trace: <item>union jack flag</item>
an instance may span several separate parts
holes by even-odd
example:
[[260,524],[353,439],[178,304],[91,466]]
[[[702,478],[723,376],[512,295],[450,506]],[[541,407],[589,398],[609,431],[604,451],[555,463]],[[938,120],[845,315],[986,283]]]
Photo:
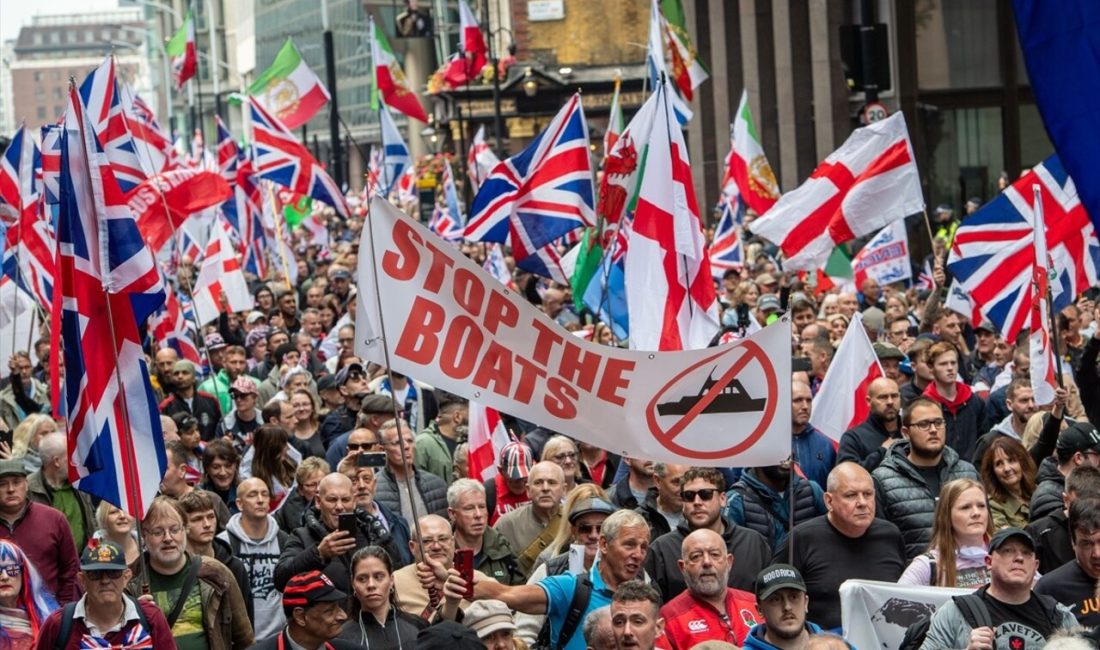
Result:
[[216,117],[218,137],[217,150],[218,165],[220,173],[234,190],[234,197],[222,204],[221,209],[228,223],[234,230],[234,235],[240,246],[239,250],[244,270],[263,278],[265,269],[264,254],[266,247],[261,214],[262,197],[259,181],[254,175],[252,163],[240,150],[220,117]]
[[159,174],[178,167],[178,159],[169,134],[157,121],[151,109],[133,90],[127,83],[119,82],[123,97],[123,106],[127,120],[127,124],[136,145],[139,159],[145,168],[152,174]]
[[66,411],[69,424],[69,477],[75,488],[114,504],[139,520],[156,494],[167,465],[157,404],[152,392],[147,364],[141,347],[145,320],[165,302],[165,290],[153,257],[142,238],[106,155],[95,137],[92,124],[75,89],[71,88],[62,141],[60,213],[58,219],[60,322],[64,345]]
[[733,197],[732,201],[727,201],[723,206],[722,216],[716,228],[709,250],[712,275],[716,278],[721,278],[726,271],[732,269],[741,269],[744,263],[744,256],[740,224],[742,220],[740,216],[744,214],[744,206],[738,197]]
[[574,95],[542,133],[522,152],[498,164],[481,186],[474,200],[465,234],[466,239],[473,241],[504,242],[509,240],[518,267],[562,283],[567,283],[554,242],[570,232],[594,224],[594,194],[587,127],[579,94]]
[[[41,194],[40,152],[26,127],[19,127],[0,165],[0,186],[8,188],[14,187],[14,196],[3,200],[17,211],[17,220],[7,227],[2,239],[3,244],[2,269],[4,274],[37,300],[45,310],[51,307],[55,263],[54,259],[55,239],[51,222],[45,215]],[[14,178],[7,177],[11,169],[15,170]]]
[[61,153],[60,143],[62,127],[58,125],[49,125],[41,127],[42,148],[41,153],[41,177],[43,197],[46,203],[52,205],[58,204],[60,200],[59,182]]
[[120,644],[113,644],[103,638],[94,636],[90,634],[85,634],[81,638],[79,647],[83,650],[101,649],[120,650],[139,650],[150,649],[154,647],[150,633],[139,622],[132,625],[130,630],[125,635]]
[[180,358],[187,359],[200,366],[202,365],[201,357],[198,349],[193,340],[190,324],[185,318],[180,303],[174,291],[167,291],[166,302],[150,319],[150,331],[159,348],[170,348],[175,349]]
[[29,137],[25,126],[20,126],[0,160],[0,221],[6,226],[17,225],[25,203],[34,193],[33,183],[35,170],[40,164],[39,153],[33,139]]
[[120,97],[114,58],[110,55],[85,79],[80,88],[80,96],[88,111],[88,116],[94,129],[95,135],[106,154],[118,183],[124,194],[128,193],[147,178],[147,173],[140,159]]
[[1057,156],[1051,156],[963,222],[956,233],[948,263],[950,271],[984,316],[998,328],[1007,340],[1014,340],[1017,334],[1028,326],[1032,301],[1032,270],[1036,260],[1032,243],[1034,216],[1032,184],[1041,185],[1043,199],[1042,210],[1049,254],[1053,263],[1052,291],[1055,298],[1055,313],[1069,305],[1079,293],[1096,284],[1100,265],[1100,242],[1079,198],[1075,185]]
[[259,176],[289,188],[297,194],[310,196],[333,206],[342,217],[347,218],[350,212],[342,193],[333,180],[310,153],[284,125],[266,111],[255,98],[249,97],[253,126],[254,148],[254,165]]

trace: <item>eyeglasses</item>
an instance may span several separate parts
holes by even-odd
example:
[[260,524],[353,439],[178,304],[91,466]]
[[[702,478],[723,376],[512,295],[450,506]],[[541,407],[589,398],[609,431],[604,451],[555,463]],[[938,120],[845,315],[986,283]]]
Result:
[[576,527],[579,534],[584,535],[588,535],[594,532],[598,532],[601,526],[597,524],[580,524],[576,526]]
[[146,531],[145,534],[147,537],[161,539],[165,538],[167,536],[175,537],[179,535],[183,532],[183,528],[179,526],[174,526],[168,529],[159,529]]
[[354,338],[340,338],[339,337],[338,342],[343,345],[350,344],[354,343]]
[[705,502],[712,500],[718,491],[717,489],[711,488],[703,488],[705,489],[693,490],[682,490],[680,494],[682,500],[686,502],[694,502],[697,496]]
[[116,569],[114,570],[97,570],[85,572],[85,577],[93,581],[114,580],[121,578],[125,571],[121,569]]
[[369,450],[376,447],[380,446],[378,442],[358,443],[352,443],[348,442],[347,445],[347,449],[350,451]]
[[574,452],[565,452],[557,454],[551,457],[555,461],[560,461],[573,459],[574,461],[577,457],[577,454]]
[[944,418],[937,418],[935,419],[918,421],[910,423],[909,427],[922,431],[928,431],[934,428],[937,429],[941,429],[945,428],[946,422]]
[[18,577],[22,575],[24,569],[21,564],[6,564],[4,565],[0,565],[0,573],[3,573],[10,577]]
[[447,545],[453,540],[453,536],[444,535],[436,538],[426,538],[421,540],[421,544],[425,547],[430,547],[437,544],[443,546]]
[[362,372],[354,371],[349,373],[346,380],[356,381],[364,379],[365,375]]

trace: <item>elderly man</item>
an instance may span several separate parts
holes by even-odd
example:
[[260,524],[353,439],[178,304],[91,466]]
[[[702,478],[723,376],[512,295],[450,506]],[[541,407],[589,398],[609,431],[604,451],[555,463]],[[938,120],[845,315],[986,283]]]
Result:
[[67,443],[66,435],[61,432],[54,432],[45,436],[39,444],[39,454],[42,461],[41,469],[27,477],[28,495],[31,501],[53,507],[62,513],[68,522],[78,552],[84,548],[85,542],[94,531],[95,521],[90,498],[86,493],[74,489],[68,480]]
[[40,574],[44,587],[62,603],[74,601],[80,596],[77,582],[78,558],[70,527],[64,515],[52,507],[29,501],[27,473],[22,460],[0,460],[0,538],[11,539],[21,547]]
[[564,473],[560,466],[550,461],[541,461],[532,467],[528,477],[527,490],[531,501],[499,518],[495,526],[517,555],[518,564],[524,575],[529,575],[539,554],[547,547],[557,534],[562,520],[560,509],[563,495]]
[[377,485],[377,475],[373,467],[359,465],[358,453],[354,457],[349,451],[349,455],[340,461],[336,470],[345,475],[352,481],[355,504],[358,509],[376,518],[389,533],[395,547],[402,555],[391,558],[395,567],[406,566],[414,561],[407,547],[411,537],[409,528],[403,517],[391,511],[383,504],[375,500],[374,496]]
[[743,589],[750,588],[757,571],[767,564],[771,556],[771,548],[764,536],[746,527],[738,526],[723,515],[727,506],[724,477],[715,469],[694,467],[684,475],[681,491],[685,521],[671,532],[657,538],[650,547],[645,563],[646,572],[657,584],[667,602],[686,588],[679,565],[684,537],[696,530],[709,529],[723,537],[728,553],[735,557],[736,563],[729,576],[728,586]]
[[[137,639],[149,638],[153,648],[175,648],[176,644],[164,615],[154,602],[146,600],[140,601],[125,595],[125,587],[132,577],[122,548],[113,542],[102,539],[96,547],[85,549],[81,558],[78,578],[84,594],[78,601],[54,612],[41,624],[36,647],[43,648],[61,647],[65,650],[78,650],[83,647],[81,641],[87,635],[104,640],[111,647],[123,647]],[[62,639],[63,629],[68,629],[68,634]]]
[[[375,499],[387,506],[390,510],[403,516],[412,529],[415,519],[424,514],[436,514],[443,516],[447,513],[446,483],[439,477],[416,468],[414,438],[413,432],[405,421],[390,419],[382,425],[379,432],[387,463],[378,477]],[[408,486],[412,482],[411,494]]]
[[[535,584],[508,586],[493,582],[475,582],[475,595],[477,599],[494,598],[502,601],[512,609],[529,614],[546,614],[550,620],[548,646],[568,650],[581,650],[587,646],[580,627],[587,614],[611,603],[612,596],[620,586],[640,575],[649,540],[649,530],[643,518],[635,512],[621,509],[607,518],[601,527],[598,559],[587,573],[579,575],[569,573],[547,577]],[[582,583],[589,592],[587,605],[582,610],[574,611],[574,594]],[[461,579],[453,571],[447,580],[462,583]]]
[[470,479],[458,479],[452,483],[447,492],[448,512],[454,531],[456,547],[472,549],[474,553],[474,568],[505,584],[522,584],[526,576],[519,567],[513,551],[504,537],[495,529],[488,526],[488,512],[485,500],[485,490],[483,484]]
[[162,611],[167,613],[167,621],[178,644],[188,647],[201,642],[211,648],[245,648],[253,643],[254,637],[243,596],[230,571],[215,559],[186,553],[186,518],[179,505],[169,497],[159,496],[153,500],[141,525],[146,547],[146,576],[133,578],[126,588],[130,595],[137,597],[143,593],[143,584],[147,579],[151,597]]
[[[431,620],[441,603],[442,590],[431,594],[424,583],[432,584],[430,563],[446,571],[452,569],[455,550],[455,539],[450,523],[439,515],[424,515],[419,520],[419,533],[414,529],[409,549],[417,563],[399,569],[393,573],[393,577],[397,606],[404,612]],[[475,582],[493,582],[489,576],[475,569]],[[464,599],[458,606],[464,610],[470,603]],[[421,552],[427,563],[421,562]],[[436,584],[431,588],[436,591]]]
[[841,621],[839,586],[845,579],[852,578],[896,582],[906,566],[905,552],[900,531],[893,523],[875,517],[875,486],[870,474],[854,461],[840,464],[829,474],[824,500],[829,513],[796,526],[774,555],[776,560],[789,558],[791,539],[794,545],[793,564],[805,579],[810,600],[810,618],[825,628],[839,628]]
[[585,642],[586,650],[617,650],[617,643],[613,629],[611,625],[610,606],[608,605],[597,609],[589,613],[584,621],[583,634]]
[[688,650],[700,642],[714,640],[741,646],[751,627],[759,621],[756,598],[752,593],[728,587],[729,574],[734,565],[735,557],[726,550],[725,542],[719,534],[709,529],[699,529],[684,538],[679,566],[688,588],[660,608],[665,622],[665,634],[672,650]]
[[[350,559],[356,549],[371,544],[382,546],[394,558],[401,557],[389,534],[377,518],[357,509],[351,480],[342,473],[330,473],[320,481],[315,502],[303,511],[303,525],[292,532],[275,569],[275,587],[283,591],[288,580],[293,576],[306,571],[321,570],[338,588],[350,590],[352,582]],[[354,514],[354,533],[339,527],[341,515]]]

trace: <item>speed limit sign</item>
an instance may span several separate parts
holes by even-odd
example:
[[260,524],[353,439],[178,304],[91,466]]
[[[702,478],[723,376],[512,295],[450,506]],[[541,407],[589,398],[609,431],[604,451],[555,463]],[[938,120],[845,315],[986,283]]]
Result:
[[871,102],[864,107],[862,116],[864,124],[871,124],[886,119],[889,114],[885,105],[880,102]]

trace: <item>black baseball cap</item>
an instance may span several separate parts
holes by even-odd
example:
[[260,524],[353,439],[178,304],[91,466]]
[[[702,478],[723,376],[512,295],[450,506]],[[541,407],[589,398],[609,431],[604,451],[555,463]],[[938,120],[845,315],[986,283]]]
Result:
[[1100,452],[1100,435],[1095,426],[1087,422],[1078,421],[1072,424],[1059,434],[1056,445],[1058,451],[1070,453],[1093,451]]
[[773,564],[760,572],[757,576],[755,584],[755,591],[759,602],[766,599],[779,590],[788,588],[806,592],[807,588],[799,570],[788,564]]
[[128,568],[123,549],[113,541],[92,539],[82,553],[79,567],[83,571],[100,571],[123,570]]
[[989,544],[989,553],[997,550],[1010,539],[1017,538],[1021,539],[1027,543],[1033,551],[1037,548],[1036,542],[1029,532],[1023,529],[1014,527],[1002,528],[993,534]]

